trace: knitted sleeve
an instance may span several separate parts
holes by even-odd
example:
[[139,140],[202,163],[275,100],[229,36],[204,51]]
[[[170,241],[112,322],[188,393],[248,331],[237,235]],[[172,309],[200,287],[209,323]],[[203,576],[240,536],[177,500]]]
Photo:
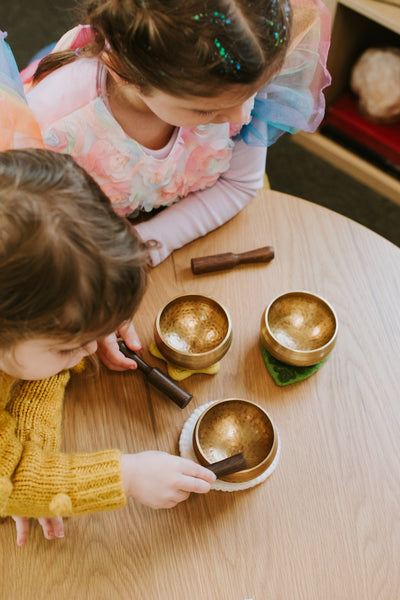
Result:
[[[61,423],[65,389],[70,379],[70,370],[66,370],[45,380],[29,381],[21,381],[15,384],[14,393],[10,393],[6,409],[16,420],[16,434],[23,443],[30,441],[34,442],[43,449],[49,452],[59,450],[61,445]],[[85,361],[83,360],[71,370],[75,372],[82,372],[85,368]]]
[[[48,379],[35,381],[21,381],[15,385],[16,389],[6,407],[7,412],[15,419],[15,433],[22,443],[31,441],[46,451],[52,451],[59,450],[61,443],[61,426],[64,392],[70,378],[70,371],[64,371]],[[47,401],[51,397],[51,402]]]
[[69,378],[68,374],[62,373],[49,379],[38,382],[24,382],[19,388],[15,398],[8,402],[7,407],[0,411],[0,516],[46,517],[79,515],[91,512],[115,509],[124,506],[126,502],[123,486],[120,451],[116,450],[109,450],[88,454],[65,454],[57,450],[60,439],[60,427],[64,390]]

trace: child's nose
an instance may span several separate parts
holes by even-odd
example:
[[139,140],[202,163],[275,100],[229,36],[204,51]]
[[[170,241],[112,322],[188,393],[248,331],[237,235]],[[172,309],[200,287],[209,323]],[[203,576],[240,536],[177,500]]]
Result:
[[250,108],[247,101],[240,105],[231,108],[225,111],[220,114],[217,122],[228,122],[232,124],[242,124],[248,121],[249,116],[250,112]]
[[246,117],[245,112],[245,105],[243,104],[241,105],[233,108],[229,111],[227,120],[229,123],[236,124],[242,124]]

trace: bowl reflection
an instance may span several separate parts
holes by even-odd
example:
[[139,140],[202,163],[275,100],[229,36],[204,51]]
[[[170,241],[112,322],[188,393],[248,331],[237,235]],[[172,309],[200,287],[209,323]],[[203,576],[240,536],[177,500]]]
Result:
[[277,452],[277,436],[273,425],[267,413],[259,405],[244,399],[231,398],[219,401],[212,404],[201,414],[196,423],[193,434],[193,447],[197,458],[204,466],[242,452],[246,461],[247,469],[222,477],[224,481],[239,482],[248,481],[255,478],[261,474],[270,466]]
[[274,299],[265,310],[262,316],[260,328],[261,341],[272,356],[283,362],[297,366],[308,366],[316,364],[325,358],[332,350],[336,342],[338,327],[337,317],[334,310],[325,299],[311,292],[299,291],[292,291],[281,295]]
[[214,364],[224,356],[230,347],[232,339],[232,329],[230,316],[224,307],[214,299],[206,296],[195,294],[188,294],[171,299],[159,312],[156,318],[154,330],[155,340],[160,352],[169,360],[179,366],[191,369],[200,369],[208,367]]

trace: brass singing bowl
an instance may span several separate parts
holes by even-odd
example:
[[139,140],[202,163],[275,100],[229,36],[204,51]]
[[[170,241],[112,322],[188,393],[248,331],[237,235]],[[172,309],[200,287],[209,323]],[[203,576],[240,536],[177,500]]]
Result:
[[334,309],[326,300],[314,293],[303,291],[292,291],[281,295],[274,299],[265,310],[261,318],[260,333],[261,341],[270,354],[282,362],[296,366],[311,366],[323,360],[332,350],[336,342],[338,330],[338,321]]
[[156,345],[163,356],[178,366],[195,370],[206,368],[218,362],[227,352],[232,342],[232,327],[230,315],[222,305],[212,298],[197,294],[186,294],[172,299],[160,310],[155,320],[154,333]]
[[249,481],[261,475],[272,463],[276,455],[278,446],[277,433],[267,413],[259,405],[244,399],[233,398],[218,401],[209,406],[200,416],[197,421],[193,433],[193,448],[198,461],[205,466],[241,452],[244,456],[247,464],[247,469],[221,477],[224,481],[235,482]]

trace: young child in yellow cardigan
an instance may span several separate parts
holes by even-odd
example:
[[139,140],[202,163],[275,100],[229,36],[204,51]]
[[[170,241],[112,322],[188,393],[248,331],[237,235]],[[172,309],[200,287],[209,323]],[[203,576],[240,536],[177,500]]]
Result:
[[212,472],[189,460],[156,451],[122,455],[116,448],[88,454],[67,454],[60,452],[63,397],[72,370],[81,366],[84,357],[95,352],[98,340],[112,332],[133,315],[144,292],[148,248],[138,240],[128,223],[113,211],[108,199],[91,177],[68,156],[41,149],[0,151],[0,516],[13,516],[17,525],[17,544],[25,545],[29,530],[29,518],[38,518],[46,538],[64,537],[62,517],[123,507],[129,497],[155,508],[168,508],[187,498],[191,492],[207,493],[215,477]]

